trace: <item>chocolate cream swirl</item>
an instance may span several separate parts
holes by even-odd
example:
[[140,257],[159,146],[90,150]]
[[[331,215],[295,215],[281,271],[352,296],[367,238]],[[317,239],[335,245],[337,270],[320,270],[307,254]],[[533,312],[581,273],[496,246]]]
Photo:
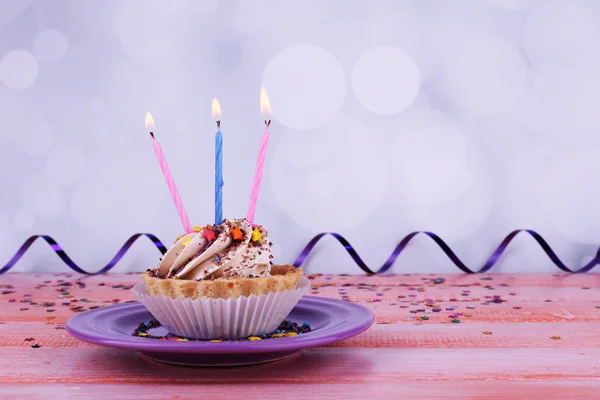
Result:
[[224,278],[262,277],[270,276],[270,262],[273,257],[267,231],[261,226],[253,226],[245,219],[225,220],[221,224],[215,227],[196,228],[194,231],[179,238],[163,257],[155,272],[158,277],[193,280]]

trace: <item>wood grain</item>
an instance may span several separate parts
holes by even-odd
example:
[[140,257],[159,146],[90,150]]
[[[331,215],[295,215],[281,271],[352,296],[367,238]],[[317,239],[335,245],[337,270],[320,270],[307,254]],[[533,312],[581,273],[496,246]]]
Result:
[[[571,322],[569,323],[482,323],[448,325],[436,324],[384,324],[374,325],[366,332],[353,338],[335,343],[326,347],[352,347],[369,348],[373,347],[406,348],[520,348],[525,347],[544,348],[586,347],[591,343],[600,343],[600,322],[587,323]],[[58,348],[89,348],[97,346],[73,338],[63,329],[56,329],[56,325],[24,323],[0,324],[0,348],[19,347],[30,347],[32,343],[37,343],[45,347]],[[24,341],[28,337],[34,337],[34,342]],[[550,336],[560,336],[561,340],[553,340]]]
[[336,400],[348,398],[358,399],[449,400],[465,399],[474,400],[492,400],[515,399],[540,400],[559,399],[597,399],[600,381],[559,381],[555,382],[525,381],[464,381],[456,382],[439,380],[423,382],[409,381],[366,383],[288,384],[166,384],[142,385],[125,383],[85,384],[78,383],[70,384],[2,384],[2,400],[71,399],[88,400],[91,394],[107,399],[134,400],[142,399],[149,400],[175,399],[206,400],[281,400],[283,395],[290,400],[312,398]]
[[[16,382],[35,383],[41,375],[47,383],[75,382],[80,383],[122,383],[126,382],[157,383],[281,383],[370,382],[425,380],[533,380],[549,381],[560,380],[599,380],[598,363],[600,348],[593,348],[445,349],[333,348],[319,348],[307,350],[295,357],[277,362],[247,367],[223,368],[188,368],[157,363],[139,354],[125,350],[94,348],[67,348],[61,349],[45,348],[31,349],[5,348],[0,350],[0,383]],[[19,364],[18,370],[12,367]]]
[[140,280],[137,275],[80,276],[71,274],[7,274],[0,277],[0,399],[175,398],[197,398],[200,392],[203,399],[306,398],[309,392],[316,390],[317,398],[397,398],[400,392],[402,399],[503,399],[596,398],[600,384],[600,276],[593,274],[578,275],[548,274],[507,275],[414,275],[358,276],[324,275],[310,276],[314,295],[359,302],[375,312],[376,324],[361,335],[326,347],[310,349],[291,359],[250,367],[215,369],[177,367],[154,362],[135,352],[97,347],[72,338],[62,327],[68,318],[82,311],[134,300],[129,288]]

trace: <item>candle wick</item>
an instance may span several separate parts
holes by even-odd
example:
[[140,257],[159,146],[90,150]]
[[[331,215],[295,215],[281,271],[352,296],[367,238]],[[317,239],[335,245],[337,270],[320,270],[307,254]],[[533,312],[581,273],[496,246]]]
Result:
[[219,130],[220,128],[221,122],[222,121],[218,120],[217,119],[216,124],[218,128]]
[[155,137],[153,133],[154,132],[149,132],[151,137],[154,139],[155,139]]
[[271,123],[271,120],[266,120],[264,121],[265,123],[266,128],[269,128]]

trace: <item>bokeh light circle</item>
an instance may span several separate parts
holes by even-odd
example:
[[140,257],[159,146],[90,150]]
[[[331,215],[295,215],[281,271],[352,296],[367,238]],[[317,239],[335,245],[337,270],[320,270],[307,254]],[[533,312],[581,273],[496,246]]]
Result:
[[13,216],[13,225],[16,230],[20,232],[28,232],[34,227],[36,218],[35,214],[29,209],[22,209],[15,212]]
[[556,231],[567,238],[581,243],[594,244],[600,243],[600,216],[595,211],[600,201],[600,193],[597,189],[594,180],[600,173],[600,160],[597,156],[600,147],[590,147],[563,153],[551,164],[547,165],[546,171],[541,180],[542,189],[538,191],[538,204],[545,213],[546,217]]
[[59,30],[47,30],[39,33],[35,38],[33,42],[33,52],[39,62],[47,64],[53,64],[57,63],[63,59],[67,53],[68,49],[68,40]]
[[[271,180],[271,188],[279,208],[286,213],[299,225],[313,231],[343,230],[358,226],[373,213],[380,203],[386,188],[388,175],[386,155],[382,144],[375,133],[368,127],[351,117],[343,115],[333,120],[330,124],[305,134],[287,131],[279,141],[272,154],[272,159],[268,168]],[[323,154],[304,164],[288,161],[291,152],[301,152],[310,148],[322,150]],[[296,158],[302,157],[301,153]]]
[[38,61],[32,53],[24,50],[15,50],[6,54],[0,61],[0,82],[12,89],[25,89],[32,85],[38,77],[39,67]]
[[448,56],[446,56],[443,62],[448,89],[448,96],[452,96],[466,108],[476,110],[480,113],[500,113],[505,111],[518,100],[521,94],[527,88],[528,70],[527,65],[515,47],[507,41],[497,36],[482,35],[473,37],[463,43]]
[[363,107],[376,114],[387,115],[399,113],[411,105],[417,96],[420,85],[420,76],[419,69],[411,58],[400,49],[390,46],[380,46],[367,51],[355,65],[352,75],[352,83],[355,96]]
[[73,144],[65,143],[54,146],[52,150],[48,155],[46,162],[46,172],[50,179],[61,185],[69,185],[76,182],[83,176],[85,161],[84,156],[77,146]]
[[274,118],[289,128],[301,130],[315,129],[332,120],[339,111],[346,96],[346,81],[344,72],[340,64],[332,54],[323,48],[312,45],[297,45],[287,48],[276,55],[268,64],[263,73],[263,84],[267,91],[272,108]]
[[50,149],[53,139],[53,129],[49,122],[43,120],[34,119],[26,121],[26,122],[20,132],[18,138],[18,142],[21,149],[25,154],[34,156],[46,154]]
[[449,116],[438,111],[425,110],[407,115],[395,124],[393,137],[387,149],[391,172],[390,183],[388,191],[394,202],[421,204],[443,203],[454,199],[466,191],[471,184],[473,177],[467,163],[467,139],[458,123]]

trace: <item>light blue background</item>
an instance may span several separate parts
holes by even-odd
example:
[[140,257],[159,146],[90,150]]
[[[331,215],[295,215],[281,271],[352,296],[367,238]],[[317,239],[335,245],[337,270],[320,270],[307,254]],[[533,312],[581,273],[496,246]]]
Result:
[[[498,0],[424,1],[136,0],[0,0],[0,264],[8,260],[29,234],[50,233],[79,264],[92,271],[105,264],[133,232],[153,232],[168,243],[182,230],[158,165],[143,121],[146,110],[154,114],[157,132],[193,224],[211,223],[213,218],[213,162],[215,125],[210,114],[211,99],[216,96],[223,107],[224,160],[224,216],[245,217],[262,127],[258,98],[261,83],[267,88],[273,108],[272,134],[256,221],[269,228],[278,262],[291,262],[314,233],[330,229],[344,234],[374,269],[383,262],[398,241],[411,230],[431,230],[443,236],[470,266],[480,265],[508,232],[518,227],[538,229],[565,260],[576,267],[589,260],[600,240],[600,193],[595,179],[600,175],[600,2],[593,0]],[[412,244],[393,269],[397,272],[456,271],[432,242],[423,237]],[[555,269],[532,239],[519,238],[500,264],[499,271],[542,271]],[[321,243],[307,265],[309,272],[359,272],[341,247],[331,239]],[[16,271],[66,271],[66,267],[40,242],[17,266]],[[143,270],[154,265],[159,255],[148,242],[139,242],[115,271]]]

